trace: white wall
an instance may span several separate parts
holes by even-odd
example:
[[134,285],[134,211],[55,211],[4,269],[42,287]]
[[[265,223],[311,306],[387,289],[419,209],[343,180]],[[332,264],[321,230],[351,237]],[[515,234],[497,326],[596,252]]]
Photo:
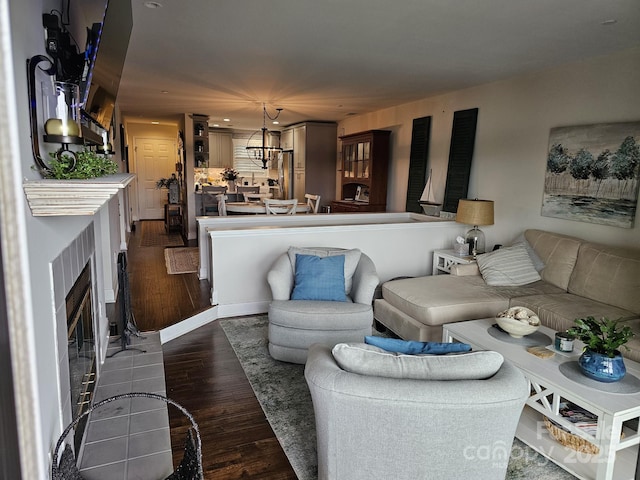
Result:
[[[8,225],[3,223],[1,232],[6,272],[15,272],[7,282],[12,284],[12,301],[19,296],[19,310],[9,308],[9,325],[14,332],[21,331],[12,337],[13,374],[16,380],[17,418],[20,435],[20,447],[23,478],[44,479],[49,477],[50,453],[60,433],[72,415],[60,394],[59,363],[60,353],[56,339],[56,310],[55,306],[53,264],[87,229],[93,229],[94,218],[90,216],[60,217],[35,217],[31,215],[22,186],[22,180],[40,179],[40,174],[33,170],[34,161],[31,153],[26,65],[26,59],[45,52],[42,13],[61,8],[58,0],[34,0],[12,1],[0,0],[0,41],[2,64],[3,97],[0,129],[11,129],[11,142],[0,142],[3,160],[2,218],[6,218],[9,208],[15,221]],[[105,311],[104,292],[100,292],[98,309],[100,314]],[[109,331],[104,316],[98,332]],[[41,143],[44,158],[46,148],[53,150],[55,145]],[[8,151],[11,164],[4,164],[4,157]],[[101,266],[96,262],[97,275],[103,275]],[[107,240],[111,238],[110,232],[102,232]],[[3,22],[8,18],[10,29]]]
[[[210,232],[214,230],[233,230],[262,228],[320,226],[377,224],[406,222],[410,217],[417,221],[424,222],[443,223],[441,219],[410,213],[391,214],[379,212],[375,213],[344,213],[305,215],[248,215],[208,216],[198,217],[198,245],[204,247],[199,249],[199,279],[207,278],[212,285],[211,271],[211,251]],[[440,246],[450,246],[458,234],[464,233],[465,228],[459,224],[456,233],[449,236],[444,236],[440,241],[445,242]],[[388,248],[387,261],[393,262],[396,249]],[[243,252],[238,251],[232,257],[245,259],[251,266],[251,261],[244,257]],[[251,259],[255,259],[254,255],[262,255],[262,247],[258,253],[251,253]],[[314,239],[312,238],[307,241],[307,246],[314,244]],[[427,268],[426,264],[415,268]]]
[[436,199],[443,200],[453,113],[459,110],[479,107],[476,141],[468,196],[495,200],[495,226],[481,228],[486,234],[488,248],[495,243],[507,243],[525,228],[534,227],[573,235],[593,241],[621,245],[640,245],[640,218],[636,218],[634,229],[628,229],[542,217],[541,208],[550,129],[554,127],[640,120],[640,47],[624,52],[575,63],[537,73],[449,93],[359,116],[350,117],[339,124],[338,130],[341,135],[371,129],[392,129],[392,158],[389,175],[388,211],[403,211],[405,204],[412,122],[415,117],[432,116],[431,138],[429,158],[433,169],[433,183]]
[[[381,283],[399,276],[420,276],[432,274],[432,252],[436,249],[448,248],[463,230],[463,226],[454,222],[433,220],[425,215],[406,214],[355,214],[335,215],[345,220],[331,224],[314,224],[315,215],[300,215],[311,220],[306,224],[288,224],[251,227],[239,226],[220,227],[209,231],[211,246],[210,274],[212,290],[212,304],[217,305],[219,317],[253,314],[267,311],[272,295],[266,279],[267,274],[277,257],[287,251],[289,246],[310,247],[320,246],[343,248],[358,248],[373,260]],[[357,222],[360,215],[370,215],[376,217],[390,217],[368,223],[349,223],[346,217],[354,217]],[[407,221],[408,216],[415,221]]]

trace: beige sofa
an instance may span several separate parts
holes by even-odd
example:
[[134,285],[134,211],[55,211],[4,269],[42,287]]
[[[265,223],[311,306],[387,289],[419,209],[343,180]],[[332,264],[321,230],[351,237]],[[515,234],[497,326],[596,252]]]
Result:
[[424,341],[441,341],[443,324],[495,316],[499,312],[513,306],[525,306],[535,311],[543,324],[555,330],[565,330],[573,326],[575,319],[587,316],[628,319],[636,335],[627,345],[631,351],[622,349],[623,356],[640,362],[640,249],[616,248],[588,242],[577,238],[539,230],[526,230],[523,237],[545,266],[539,271],[541,280],[522,286],[490,286],[486,284],[476,264],[454,266],[450,274],[393,280],[382,284],[381,298],[375,300],[374,316],[377,321],[404,339]]

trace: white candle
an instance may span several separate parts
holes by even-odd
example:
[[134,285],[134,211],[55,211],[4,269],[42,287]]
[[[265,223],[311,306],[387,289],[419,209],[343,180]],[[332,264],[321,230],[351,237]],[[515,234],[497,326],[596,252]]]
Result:
[[107,132],[105,131],[102,132],[103,144],[103,149],[104,151],[108,151],[109,149],[108,150]]
[[59,91],[57,98],[57,117],[61,120],[62,124],[62,135],[67,137],[69,133],[68,118],[68,114],[64,91]]

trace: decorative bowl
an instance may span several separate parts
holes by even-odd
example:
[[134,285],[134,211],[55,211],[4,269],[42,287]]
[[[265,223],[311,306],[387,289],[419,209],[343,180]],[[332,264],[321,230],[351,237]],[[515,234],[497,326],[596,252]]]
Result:
[[539,329],[540,325],[539,317],[531,310],[525,307],[512,307],[500,313],[496,316],[497,324],[512,337],[515,338],[522,338],[522,337],[533,333]]

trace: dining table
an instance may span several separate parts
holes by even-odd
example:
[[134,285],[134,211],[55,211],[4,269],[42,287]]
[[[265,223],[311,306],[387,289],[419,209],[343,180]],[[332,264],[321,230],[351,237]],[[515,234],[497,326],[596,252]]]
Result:
[[[226,209],[228,213],[239,214],[266,214],[266,208],[263,202],[226,202]],[[296,209],[296,214],[301,213],[307,213],[311,210],[307,203],[302,203],[298,202]],[[287,207],[273,207],[272,205],[271,209],[279,213],[280,209],[283,214],[286,213]]]

